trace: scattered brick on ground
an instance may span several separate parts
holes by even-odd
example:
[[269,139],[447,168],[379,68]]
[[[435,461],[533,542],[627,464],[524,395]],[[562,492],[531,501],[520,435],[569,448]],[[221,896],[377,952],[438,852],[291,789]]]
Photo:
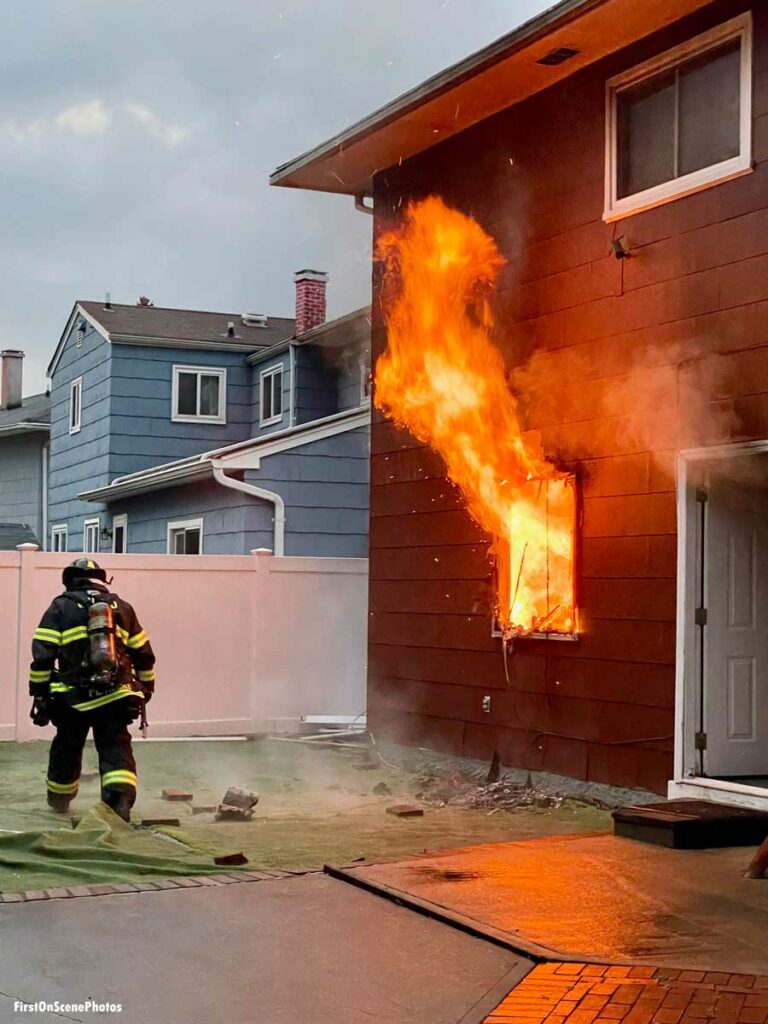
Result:
[[182,801],[191,802],[193,799],[193,794],[188,791],[170,787],[162,789],[162,799],[168,801]]
[[535,967],[486,1020],[485,1024],[710,1024],[768,1024],[768,976],[672,969],[650,966],[607,966],[577,963],[548,963]]
[[230,807],[237,807],[245,810],[252,809],[259,801],[259,795],[253,792],[244,790],[236,787],[230,787],[226,792],[220,804]]
[[390,806],[386,808],[386,813],[400,818],[419,817],[424,815],[424,810],[414,805],[404,804],[399,804]]

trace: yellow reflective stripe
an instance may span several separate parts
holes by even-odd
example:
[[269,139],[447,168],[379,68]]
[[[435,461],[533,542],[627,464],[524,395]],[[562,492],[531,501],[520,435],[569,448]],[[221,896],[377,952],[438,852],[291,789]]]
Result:
[[128,638],[126,645],[132,649],[138,649],[148,642],[147,635],[143,629],[140,633]]
[[33,635],[33,639],[54,644],[60,644],[62,634],[58,631],[40,627],[35,630]]
[[61,644],[64,645],[84,639],[88,639],[88,632],[86,627],[78,627],[74,629],[66,631],[62,634]]
[[155,680],[155,672],[153,668],[148,670],[139,670],[137,674],[140,682],[151,682]]
[[127,643],[129,636],[129,632],[120,626],[116,626],[116,633],[119,638],[123,643]]
[[30,670],[29,677],[29,681],[34,682],[48,682],[51,677],[51,670],[43,671],[45,670]]
[[127,687],[123,687],[99,697],[86,702],[77,703],[72,705],[73,709],[85,711],[91,710],[128,696],[134,696],[143,700],[143,695]]
[[113,770],[102,775],[101,780],[101,784],[102,788],[110,785],[119,784],[127,784],[136,787],[137,783],[137,777],[134,772],[127,770]]
[[52,682],[50,685],[50,693],[67,693],[71,692],[74,688],[74,686],[66,684],[59,682]]
[[79,785],[79,780],[71,783],[57,783],[47,778],[46,785],[48,790],[53,793],[60,794],[74,794],[78,791]]

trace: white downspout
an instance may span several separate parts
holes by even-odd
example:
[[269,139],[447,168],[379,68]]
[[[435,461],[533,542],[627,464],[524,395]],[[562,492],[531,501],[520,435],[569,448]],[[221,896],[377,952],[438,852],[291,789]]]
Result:
[[284,501],[280,495],[276,493],[246,482],[228,477],[223,470],[221,462],[212,460],[211,463],[215,480],[223,486],[269,502],[274,505],[274,556],[279,557],[284,556],[285,517],[285,506]]

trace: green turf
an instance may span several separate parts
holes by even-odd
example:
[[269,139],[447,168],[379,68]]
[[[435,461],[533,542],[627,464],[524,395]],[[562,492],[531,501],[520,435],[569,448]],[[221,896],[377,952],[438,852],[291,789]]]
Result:
[[[0,829],[45,835],[42,840],[12,839],[13,832],[0,832],[0,889],[5,891],[169,876],[168,864],[151,864],[152,858],[189,859],[191,873],[227,870],[213,866],[213,852],[242,852],[249,858],[249,867],[317,867],[327,862],[386,859],[463,845],[598,830],[610,827],[607,813],[570,803],[560,808],[486,811],[449,806],[439,809],[427,807],[423,818],[397,819],[385,813],[388,804],[413,800],[420,783],[415,777],[383,766],[373,771],[356,771],[349,753],[272,740],[208,742],[134,742],[138,765],[139,795],[133,820],[158,814],[179,816],[182,831],[174,833],[187,844],[187,851],[155,836],[150,859],[137,862],[125,854],[126,835],[121,832],[115,841],[101,834],[98,858],[76,853],[77,868],[73,882],[72,858],[55,851],[71,842],[69,821],[51,813],[45,805],[46,743],[0,743],[0,770],[3,780],[0,814]],[[190,805],[161,800],[162,788],[175,787],[193,791],[195,804],[216,804],[230,785],[258,791],[262,798],[250,823],[215,823],[211,814],[193,815]],[[71,812],[82,815],[98,804],[99,784],[85,780]],[[372,793],[373,786],[384,780],[392,794],[379,797]],[[89,742],[83,769],[95,768],[95,755]],[[20,858],[18,848],[31,849],[35,851]]]

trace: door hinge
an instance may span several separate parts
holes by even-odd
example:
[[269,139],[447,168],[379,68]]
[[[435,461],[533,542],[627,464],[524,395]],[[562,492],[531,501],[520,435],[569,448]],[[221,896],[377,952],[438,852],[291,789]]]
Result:
[[701,607],[695,610],[695,625],[702,627],[707,625],[708,616],[708,612],[706,608]]
[[696,751],[707,751],[707,732],[697,732],[694,739],[694,743]]
[[698,487],[696,491],[696,501],[701,504],[706,504],[708,501],[708,489],[705,487]]

